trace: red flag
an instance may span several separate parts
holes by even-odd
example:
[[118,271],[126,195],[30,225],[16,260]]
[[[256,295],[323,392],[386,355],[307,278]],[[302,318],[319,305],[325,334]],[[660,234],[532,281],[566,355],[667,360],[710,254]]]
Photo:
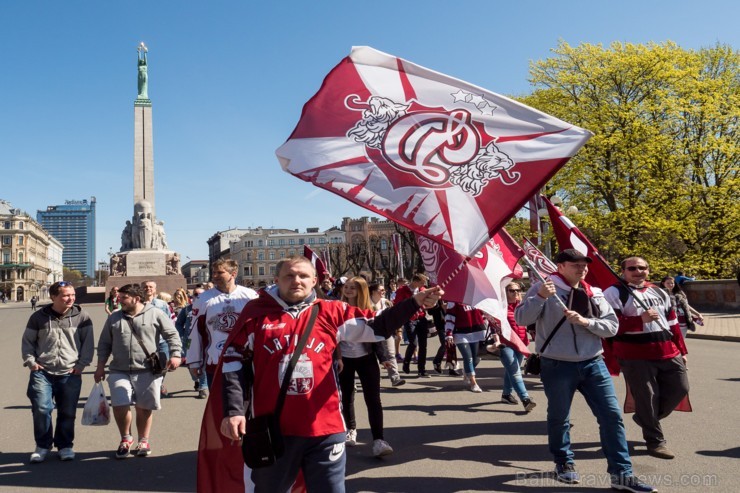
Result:
[[588,283],[605,290],[619,280],[617,279],[603,259],[598,253],[598,251],[585,235],[579,230],[571,220],[567,217],[545,197],[541,197],[544,201],[546,205],[558,244],[560,250],[573,248],[592,259],[586,279]]
[[304,245],[304,256],[310,260],[314,266],[316,270],[318,278],[318,284],[321,284],[325,278],[329,277],[330,274],[324,262],[308,245]]
[[546,278],[557,271],[557,266],[548,258],[527,238],[523,238],[523,247],[525,254],[542,278]]
[[522,269],[517,263],[524,254],[520,247],[503,228],[471,259],[467,259],[458,253],[425,237],[416,237],[426,270],[432,280],[444,288],[446,300],[469,305],[479,309],[489,316],[496,318],[501,325],[502,337],[515,344],[520,352],[528,356],[529,350],[508,324],[505,287],[511,280],[522,276]]
[[495,93],[367,47],[356,47],[326,77],[319,92],[304,106],[301,118],[289,139],[276,152],[283,169],[299,178],[330,191],[470,257],[548,181],[591,136],[589,132]]

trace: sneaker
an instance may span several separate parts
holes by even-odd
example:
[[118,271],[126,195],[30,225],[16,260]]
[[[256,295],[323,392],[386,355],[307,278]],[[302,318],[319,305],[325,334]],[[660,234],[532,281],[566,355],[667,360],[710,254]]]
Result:
[[471,384],[470,383],[470,377],[466,374],[464,374],[463,377],[463,383],[467,385]]
[[470,387],[470,391],[476,393],[482,393],[482,389],[476,384],[474,384]]
[[393,453],[392,447],[384,440],[380,439],[376,439],[373,443],[372,452],[374,457],[382,457]]
[[208,391],[204,389],[200,390],[199,389],[197,399],[207,399],[209,394],[208,395]]
[[34,452],[30,456],[30,463],[40,463],[44,461],[50,449],[40,448],[42,447],[36,447]]
[[519,403],[517,399],[512,395],[510,394],[505,394],[507,395],[502,395],[501,402],[506,403],[504,404],[516,405]]
[[458,370],[454,369],[449,369],[447,373],[451,376],[459,377],[461,374]]
[[563,464],[556,464],[556,471],[555,469],[556,478],[558,481],[569,484],[578,484],[580,481],[580,475],[576,471],[573,463],[567,463]]
[[151,453],[151,448],[149,442],[146,440],[139,440],[136,451],[136,457],[148,457]]
[[527,398],[522,400],[522,403],[524,407],[525,412],[529,413],[530,412],[536,407],[536,403],[531,398]]
[[431,378],[431,375],[429,374],[425,371],[421,371],[418,373],[418,377],[421,378]]
[[116,459],[123,459],[129,457],[130,449],[133,444],[133,437],[129,436],[122,438],[120,443],[115,455]]
[[628,491],[636,493],[658,493],[657,489],[647,484],[642,482],[634,475],[628,476],[612,476],[611,481],[611,487],[612,489]]
[[161,397],[165,397],[163,398],[169,397],[169,393],[165,386],[163,384],[160,391],[161,395]]
[[59,456],[60,460],[65,461],[69,461],[74,460],[75,456],[75,453],[72,447],[67,447],[59,450]]
[[355,429],[351,429],[347,431],[346,442],[346,446],[353,447],[357,445],[357,433]]
[[675,458],[675,454],[669,449],[664,445],[659,445],[657,446],[648,446],[647,450],[648,454],[654,457],[664,459],[671,459]]
[[391,385],[394,387],[402,386],[407,382],[399,376],[394,376],[396,377],[391,378]]
[[441,363],[433,363],[433,367],[436,373],[438,374],[442,374],[442,368]]

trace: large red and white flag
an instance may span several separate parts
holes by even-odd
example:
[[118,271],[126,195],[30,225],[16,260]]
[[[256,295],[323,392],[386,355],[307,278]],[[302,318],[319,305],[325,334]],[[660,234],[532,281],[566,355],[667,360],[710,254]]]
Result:
[[586,279],[588,283],[602,289],[606,289],[617,282],[618,280],[598,252],[596,248],[590,241],[575,225],[569,218],[562,214],[562,212],[545,197],[541,197],[546,205],[559,248],[561,251],[565,249],[573,248],[592,259]]
[[284,170],[319,187],[326,189],[469,257],[481,248],[498,229],[578,151],[591,136],[590,132],[495,93],[368,47],[356,47],[327,76],[317,94],[306,103],[300,120],[288,140],[275,152]]
[[329,277],[330,274],[322,258],[313,251],[308,245],[304,245],[304,257],[308,258],[312,263],[317,273],[318,281],[319,285],[325,278]]
[[503,227],[470,260],[455,251],[425,237],[418,236],[417,240],[426,271],[433,282],[443,287],[445,291],[444,300],[470,305],[497,319],[501,326],[502,337],[514,343],[523,354],[528,355],[529,351],[510,326],[507,319],[507,304],[505,288],[511,281],[522,277],[523,272],[517,261],[525,254]]
[[557,266],[535,246],[535,244],[525,237],[522,245],[526,256],[542,278],[546,278],[557,271]]

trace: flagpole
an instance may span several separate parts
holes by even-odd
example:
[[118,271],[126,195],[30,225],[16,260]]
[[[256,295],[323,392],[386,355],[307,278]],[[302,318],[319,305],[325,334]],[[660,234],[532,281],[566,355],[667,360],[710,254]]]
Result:
[[[534,274],[541,282],[545,283],[546,281],[539,273],[532,262],[525,256],[521,258],[524,260],[530,270],[530,274]],[[562,300],[556,293],[555,297],[564,310],[569,310],[569,309]]]

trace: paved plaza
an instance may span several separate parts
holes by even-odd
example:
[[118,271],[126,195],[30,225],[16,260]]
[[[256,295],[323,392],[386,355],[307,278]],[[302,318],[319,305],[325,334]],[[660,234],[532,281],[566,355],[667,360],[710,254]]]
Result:
[[[538,405],[531,414],[525,415],[520,408],[499,403],[503,372],[500,361],[487,358],[481,362],[478,381],[485,391],[480,395],[463,390],[462,379],[440,375],[424,381],[409,377],[407,385],[393,390],[384,377],[382,395],[385,412],[385,435],[396,453],[382,460],[371,457],[370,433],[362,396],[357,395],[359,446],[348,450],[347,492],[451,492],[608,491],[606,464],[600,449],[597,425],[581,396],[576,397],[573,408],[573,446],[577,467],[583,478],[581,485],[563,485],[553,480],[551,459],[546,444],[546,399],[537,378],[526,378],[527,386]],[[75,449],[78,457],[72,462],[62,462],[52,453],[45,463],[29,465],[28,458],[34,446],[29,402],[25,394],[29,371],[21,366],[20,337],[31,310],[27,304],[0,305],[0,355],[4,385],[0,400],[0,492],[102,491],[195,492],[197,438],[204,401],[198,400],[185,369],[167,375],[166,384],[173,397],[163,400],[163,410],[156,413],[151,438],[153,453],[149,458],[113,459],[113,452],[119,440],[114,423],[104,427],[82,427],[77,419]],[[671,462],[647,456],[639,430],[629,415],[625,420],[635,471],[664,492],[740,492],[740,343],[740,314],[710,314],[705,325],[688,342],[693,413],[675,413],[663,422],[670,446],[678,455]],[[95,324],[96,339],[106,317],[101,305],[87,305]],[[93,383],[92,368],[84,374],[81,409]],[[624,396],[624,380],[616,380],[618,395]],[[429,351],[437,348],[435,337]]]

